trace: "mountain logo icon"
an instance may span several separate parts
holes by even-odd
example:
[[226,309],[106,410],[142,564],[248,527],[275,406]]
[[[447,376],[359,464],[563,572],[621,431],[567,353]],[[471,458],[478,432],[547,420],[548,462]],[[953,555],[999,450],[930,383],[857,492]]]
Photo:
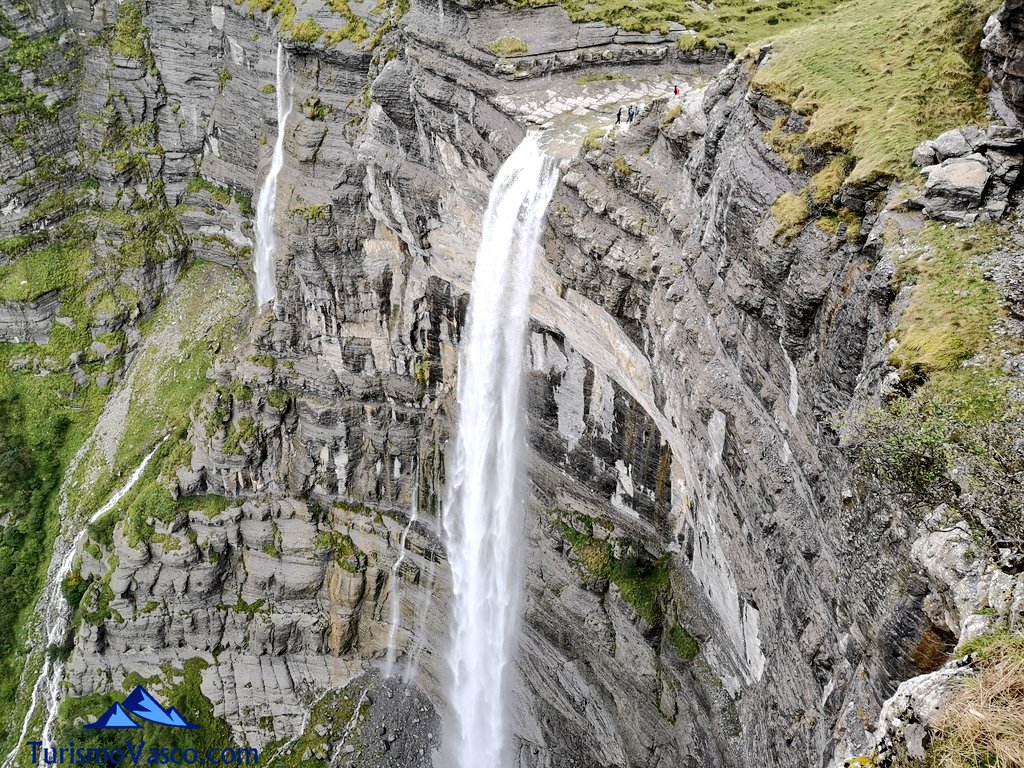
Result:
[[101,729],[114,728],[118,729],[141,728],[138,720],[170,727],[192,729],[200,727],[185,720],[175,707],[165,708],[143,686],[138,685],[123,702],[113,704],[94,722],[83,726],[87,729]]

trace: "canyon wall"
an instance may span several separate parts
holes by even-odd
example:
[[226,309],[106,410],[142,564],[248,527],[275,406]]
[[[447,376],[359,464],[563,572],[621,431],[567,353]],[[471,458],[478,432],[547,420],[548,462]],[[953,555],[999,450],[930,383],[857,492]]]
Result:
[[[341,765],[429,765],[443,721],[449,580],[439,529],[460,342],[489,180],[531,125],[548,122],[555,105],[586,92],[578,77],[616,70],[685,84],[683,101],[655,100],[631,129],[564,158],[537,269],[528,348],[530,483],[525,614],[511,709],[520,767],[831,765],[864,746],[878,708],[902,680],[938,667],[956,638],[924,609],[935,588],[908,558],[917,522],[855,478],[840,446],[843,423],[877,400],[885,375],[894,264],[880,233],[911,214],[886,209],[883,184],[837,193],[858,222],[783,234],[771,208],[782,194],[803,189],[828,156],[794,172],[763,140],[775,124],[798,132],[803,119],[750,87],[759,58],[728,64],[723,52],[680,53],[678,32],[642,34],[571,22],[558,7],[513,10],[417,0],[407,12],[353,5],[370,39],[286,43],[294,91],[277,200],[283,254],[277,264],[278,300],[256,317],[246,338],[213,362],[210,387],[189,417],[186,449],[164,463],[159,480],[179,503],[171,515],[152,515],[143,501],[105,540],[86,548],[77,575],[91,585],[67,669],[69,701],[202,659],[201,690],[239,740]],[[72,40],[82,91],[40,136],[40,152],[64,159],[106,205],[133,210],[125,195],[176,213],[136,263],[107,268],[105,280],[133,286],[139,306],[119,307],[117,328],[143,317],[173,280],[186,255],[248,270],[252,206],[276,134],[274,74],[279,19],[264,11],[185,0],[144,5],[145,47],[129,55],[97,42],[127,5],[76,2],[33,17]],[[49,191],[19,182],[15,168],[0,191],[5,236],[28,229],[22,214]],[[388,635],[390,595],[401,586],[400,668],[416,667],[407,687],[378,679]],[[354,730],[315,707],[338,689],[370,707]],[[109,156],[113,126],[147,134],[144,165]],[[524,39],[528,54],[495,58],[486,46],[506,33]],[[297,11],[330,31],[349,22],[313,1]],[[391,574],[412,505],[419,509],[401,569]]]

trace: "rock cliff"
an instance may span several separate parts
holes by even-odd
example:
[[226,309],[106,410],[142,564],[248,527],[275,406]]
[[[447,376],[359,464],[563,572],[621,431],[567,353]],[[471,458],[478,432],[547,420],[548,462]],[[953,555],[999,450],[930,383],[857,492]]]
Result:
[[[564,137],[562,176],[550,208],[532,305],[528,355],[530,486],[525,614],[511,709],[520,767],[834,765],[865,747],[880,706],[905,679],[940,668],[960,633],[931,610],[947,585],[910,553],[921,521],[854,473],[841,433],[893,383],[887,345],[900,307],[892,281],[901,244],[882,233],[919,228],[921,214],[888,204],[884,182],[839,189],[822,205],[845,212],[835,226],[787,226],[776,203],[803,190],[832,159],[822,152],[794,171],[765,135],[802,131],[803,117],[750,85],[768,49],[729,64],[723,51],[682,51],[678,24],[664,32],[629,33],[595,22],[575,24],[560,7],[518,9],[414,0],[409,8],[334,3],[218,5],[192,0],[144,4],[72,1],[67,8],[31,3],[30,21],[56,33],[80,89],[36,138],[39,154],[66,164],[94,208],[93,276],[129,288],[92,318],[94,334],[132,330],[174,282],[187,257],[249,270],[254,198],[274,141],[275,46],[284,38],[296,107],[284,129],[286,159],[276,198],[283,255],[276,264],[278,296],[237,343],[216,348],[206,387],[147,475],[105,529],[93,529],[74,572],[82,615],[70,644],[63,722],[71,729],[89,699],[133,677],[165,678],[169,692],[201,660],[200,692],[235,736],[283,763],[316,759],[351,766],[430,766],[444,717],[449,580],[439,521],[469,283],[491,177],[530,126]],[[574,109],[602,112],[622,70],[631,78],[617,98],[645,104],[637,124],[594,141],[558,120]],[[30,185],[4,145],[4,236],[36,231],[29,210],[50,192],[42,180]],[[18,305],[0,304],[0,333],[43,342],[63,308],[48,294]],[[1015,110],[1011,1],[985,43],[1006,105]],[[394,595],[402,600],[398,656],[405,682],[380,679]],[[488,47],[507,34],[525,42],[520,55],[495,56]],[[1002,207],[1016,181],[1019,145]],[[406,525],[404,562],[394,568]]]
[[993,107],[1002,118],[1011,124],[1018,124],[1024,114],[1024,29],[1022,25],[1022,6],[1014,0],[1007,0],[986,26],[982,48],[985,53],[985,67],[993,83],[992,99]]

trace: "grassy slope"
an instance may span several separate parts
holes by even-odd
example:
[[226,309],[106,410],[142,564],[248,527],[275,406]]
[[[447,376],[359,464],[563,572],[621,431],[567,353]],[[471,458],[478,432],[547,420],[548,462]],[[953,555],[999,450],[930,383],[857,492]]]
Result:
[[[600,21],[632,31],[668,30],[668,22],[678,23],[700,34],[692,40],[683,43],[698,43],[708,46],[723,42],[736,54],[749,45],[805,23],[826,13],[838,5],[841,0],[765,0],[761,3],[750,0],[722,0],[699,3],[688,0],[598,0],[592,3],[585,0],[559,0],[575,21]],[[520,0],[514,4],[522,6],[551,4],[551,0]]]
[[128,474],[153,447],[162,434],[187,427],[187,417],[193,405],[209,384],[205,374],[213,359],[212,349],[236,339],[248,318],[247,307],[251,297],[250,283],[238,273],[211,264],[195,263],[181,278],[174,293],[167,298],[143,329],[147,337],[127,378],[130,389],[130,401],[122,423],[116,425],[118,432],[109,439],[116,444],[111,463],[98,445],[93,445],[81,464],[75,481],[88,489],[76,489],[72,495],[73,505],[86,512],[97,508],[112,491],[118,477]]
[[811,118],[806,141],[838,151],[849,150],[858,161],[849,178],[854,183],[870,180],[880,174],[911,176],[910,153],[919,142],[956,126],[986,121],[986,102],[977,65],[977,48],[985,18],[998,6],[998,0],[916,0],[894,3],[890,0],[848,0],[828,16],[776,38],[770,60],[755,73],[754,86]]
[[[576,21],[602,21],[629,30],[667,29],[668,22],[680,23],[699,35],[680,39],[680,47],[724,43],[737,56],[754,43],[773,42],[772,56],[755,74],[755,87],[810,117],[810,128],[804,139],[811,144],[850,153],[857,161],[848,180],[854,183],[869,181],[881,174],[911,177],[910,153],[919,142],[953,127],[986,121],[986,101],[977,64],[978,44],[985,19],[999,4],[999,0],[777,0],[721,0],[712,4],[679,0],[558,0]],[[520,6],[550,4],[550,0],[512,0]]]

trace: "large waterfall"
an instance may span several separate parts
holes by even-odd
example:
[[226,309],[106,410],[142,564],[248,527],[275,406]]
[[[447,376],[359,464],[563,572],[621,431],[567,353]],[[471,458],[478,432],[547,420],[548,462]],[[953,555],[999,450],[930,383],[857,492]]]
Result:
[[261,307],[276,298],[275,263],[277,240],[274,226],[277,194],[277,181],[284,162],[284,139],[287,120],[292,108],[291,88],[288,79],[287,57],[282,43],[278,43],[276,73],[276,92],[278,127],[270,168],[259,193],[256,212],[255,233],[256,238],[254,260],[257,306]]
[[540,150],[536,135],[528,135],[499,170],[488,201],[472,284],[467,333],[462,352],[458,380],[459,421],[444,522],[453,586],[454,620],[449,662],[452,676],[450,697],[454,719],[447,738],[448,757],[456,768],[501,768],[508,764],[505,700],[518,627],[522,573],[521,557],[525,499],[521,457],[525,444],[521,398],[525,338],[533,266],[546,210],[558,178],[555,163]]

